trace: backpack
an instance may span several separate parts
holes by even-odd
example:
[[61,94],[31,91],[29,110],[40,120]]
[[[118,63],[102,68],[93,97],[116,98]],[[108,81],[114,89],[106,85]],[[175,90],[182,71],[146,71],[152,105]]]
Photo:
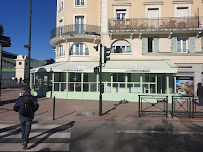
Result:
[[19,109],[19,113],[23,116],[27,117],[31,117],[34,113],[34,105],[33,101],[29,95],[27,96],[23,96],[21,101]]

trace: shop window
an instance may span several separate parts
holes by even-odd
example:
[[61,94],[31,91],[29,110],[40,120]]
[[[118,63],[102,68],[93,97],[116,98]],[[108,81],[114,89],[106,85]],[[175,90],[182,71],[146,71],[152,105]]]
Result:
[[155,82],[155,74],[149,74],[147,73],[143,75],[143,82]]
[[174,77],[171,73],[169,76],[169,92],[170,94],[174,93],[175,87],[174,81]]
[[131,50],[131,46],[130,45],[127,41],[123,40],[121,40],[114,42],[112,45],[111,49],[111,53],[122,54],[129,53],[133,52]]
[[111,82],[111,73],[102,73],[102,79],[103,83],[107,82]]
[[54,73],[54,82],[66,82],[66,73]]
[[161,94],[165,94],[166,92],[166,74],[158,74],[157,77],[157,93]]
[[188,39],[186,38],[177,38],[177,52],[180,53],[188,53]]
[[96,92],[96,75],[92,73],[84,73],[83,76],[83,91],[86,92]]
[[137,74],[132,73],[128,73],[127,75],[128,79],[128,82],[140,82],[140,74],[135,73]]
[[80,92],[81,90],[81,73],[69,73],[69,91],[73,91]]
[[128,73],[127,75],[128,85],[127,83],[128,92],[131,93],[140,93],[141,92],[140,83],[140,74],[138,74]]
[[113,73],[113,82],[125,82],[125,74],[123,73]]
[[113,73],[113,88],[112,92],[125,92],[125,74],[123,73]]
[[70,51],[70,55],[76,55],[85,56],[89,55],[89,51],[87,46],[85,44],[79,43],[78,44],[74,44],[71,49]]

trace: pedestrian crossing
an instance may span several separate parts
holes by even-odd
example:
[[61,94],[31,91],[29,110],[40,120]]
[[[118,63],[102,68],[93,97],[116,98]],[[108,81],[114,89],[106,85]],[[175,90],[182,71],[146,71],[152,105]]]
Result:
[[[54,151],[61,152],[59,151],[69,152],[70,146],[71,132],[71,128],[73,125],[73,123],[67,123],[69,124],[60,125],[56,125],[50,124],[52,125],[46,124],[32,124],[32,127],[29,138],[28,148],[29,149],[25,151]],[[20,125],[18,124],[0,124],[0,151],[6,152],[10,151],[24,151],[23,148],[21,141],[21,134]]]

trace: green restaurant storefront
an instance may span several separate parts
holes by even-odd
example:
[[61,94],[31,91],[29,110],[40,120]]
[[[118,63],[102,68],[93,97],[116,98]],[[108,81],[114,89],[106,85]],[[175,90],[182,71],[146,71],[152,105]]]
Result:
[[[169,61],[165,60],[160,61],[108,61],[108,63],[103,66],[102,72],[102,82],[104,86],[103,100],[115,101],[119,101],[124,99],[130,101],[138,102],[138,95],[149,95],[172,96],[176,89],[176,79],[175,75],[177,72],[177,66]],[[51,97],[56,96],[56,98],[71,99],[96,100],[99,100],[99,74],[94,74],[94,68],[100,64],[97,62],[60,62],[33,69],[31,69],[31,82],[32,94],[43,97]]]

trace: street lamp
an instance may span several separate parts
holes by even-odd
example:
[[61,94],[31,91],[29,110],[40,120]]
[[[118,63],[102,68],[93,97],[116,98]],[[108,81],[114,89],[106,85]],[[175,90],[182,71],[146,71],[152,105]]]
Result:
[[32,0],[30,0],[30,11],[29,26],[29,45],[24,45],[24,47],[28,49],[28,71],[27,74],[28,72],[27,81],[27,85],[30,86],[30,66],[31,52],[31,22],[32,8]]

